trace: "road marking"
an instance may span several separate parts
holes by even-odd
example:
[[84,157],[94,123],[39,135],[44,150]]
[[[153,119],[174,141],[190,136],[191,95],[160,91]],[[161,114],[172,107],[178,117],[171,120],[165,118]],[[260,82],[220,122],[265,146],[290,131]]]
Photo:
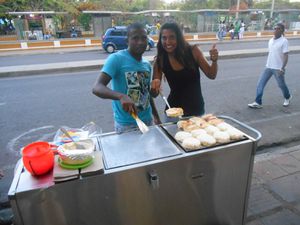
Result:
[[222,78],[218,78],[216,81],[215,79],[213,83],[218,82],[222,82],[230,80],[245,79],[253,78],[257,78],[257,76],[255,75],[241,75],[243,76],[230,77]]
[[295,112],[297,113],[292,113],[282,116],[276,116],[268,118],[257,120],[249,121],[246,123],[250,124],[254,124],[258,123],[267,122],[278,119],[281,119],[282,117],[286,117],[299,116],[300,114],[300,112]]
[[45,126],[37,128],[32,129],[24,133],[13,139],[8,142],[7,147],[9,151],[14,152],[14,146],[18,140],[24,136],[29,134],[40,130],[53,128],[55,127],[51,125],[49,126]]
[[55,137],[54,136],[56,132],[57,131],[54,132],[45,134],[39,139],[43,140],[47,140],[51,137]]
[[4,102],[1,103],[0,101],[0,106],[3,106],[7,104]]

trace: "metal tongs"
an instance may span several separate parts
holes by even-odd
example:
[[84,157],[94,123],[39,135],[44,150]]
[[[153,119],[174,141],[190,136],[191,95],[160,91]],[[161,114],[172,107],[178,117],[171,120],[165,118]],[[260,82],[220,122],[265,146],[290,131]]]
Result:
[[139,129],[143,134],[149,131],[149,129],[147,125],[142,121],[134,111],[133,112],[132,110],[131,115],[136,121],[137,125]]

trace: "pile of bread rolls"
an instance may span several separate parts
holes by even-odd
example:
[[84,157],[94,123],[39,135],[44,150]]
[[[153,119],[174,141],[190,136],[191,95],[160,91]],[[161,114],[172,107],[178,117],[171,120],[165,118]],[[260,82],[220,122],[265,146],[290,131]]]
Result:
[[234,140],[239,140],[243,138],[243,133],[229,124],[225,122],[222,119],[218,118],[212,114],[207,114],[201,117],[192,117],[187,120],[182,120],[178,121],[177,125],[180,131],[175,134],[175,139],[187,150],[193,150],[211,146],[219,144],[227,143]]

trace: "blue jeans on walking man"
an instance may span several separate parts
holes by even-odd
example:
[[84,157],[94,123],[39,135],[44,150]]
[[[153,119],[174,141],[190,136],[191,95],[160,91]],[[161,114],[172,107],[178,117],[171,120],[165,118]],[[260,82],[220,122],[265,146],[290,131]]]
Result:
[[289,99],[291,95],[290,94],[289,90],[285,82],[285,78],[284,74],[280,75],[279,72],[279,70],[274,69],[266,68],[261,75],[257,86],[256,97],[255,101],[259,104],[261,105],[262,103],[262,98],[264,90],[265,87],[270,78],[271,78],[273,74],[275,78],[279,87],[280,88],[285,99]]

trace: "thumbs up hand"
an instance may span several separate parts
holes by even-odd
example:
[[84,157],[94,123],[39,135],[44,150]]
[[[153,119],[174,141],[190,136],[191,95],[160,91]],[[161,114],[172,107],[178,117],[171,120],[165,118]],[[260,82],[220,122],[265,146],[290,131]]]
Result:
[[216,44],[213,44],[213,45],[209,52],[210,56],[210,59],[214,62],[216,62],[218,59],[218,50],[216,48]]

